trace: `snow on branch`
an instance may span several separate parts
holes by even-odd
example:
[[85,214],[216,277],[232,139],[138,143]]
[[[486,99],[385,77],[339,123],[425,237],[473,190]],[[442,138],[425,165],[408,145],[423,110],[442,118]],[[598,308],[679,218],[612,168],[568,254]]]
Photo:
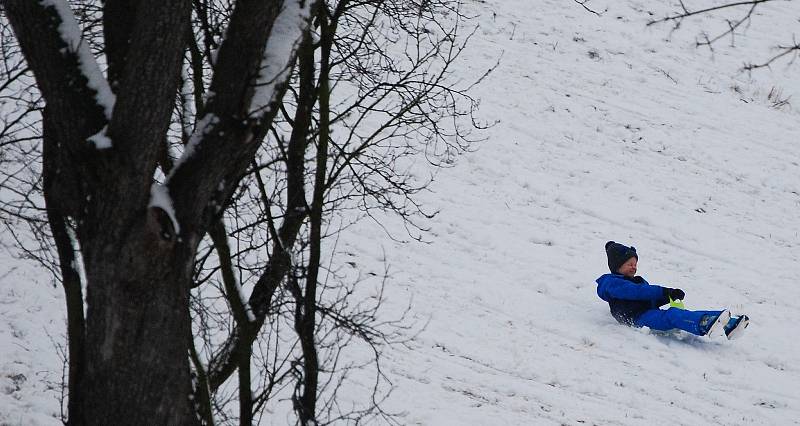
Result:
[[[81,31],[72,11],[65,0],[40,0],[40,4],[45,8],[52,7],[56,12],[61,22],[57,30],[67,47],[68,52],[75,54],[78,60],[80,72],[84,75],[88,82],[88,87],[95,91],[95,100],[98,105],[103,108],[106,119],[110,121],[115,101],[115,96],[109,86],[87,44],[83,41]],[[101,143],[95,142],[98,149],[110,147],[110,140],[106,139]],[[108,142],[106,147],[105,142]]]
[[261,62],[262,66],[255,83],[256,85],[249,112],[252,117],[269,111],[269,105],[274,101],[278,86],[286,81],[299,45],[310,18],[311,0],[288,0],[284,4],[282,9],[272,27]]
[[[255,118],[268,112],[270,104],[274,101],[280,85],[288,80],[292,65],[296,56],[296,51],[309,24],[312,2],[308,0],[287,0],[284,4],[273,25],[264,50],[261,61],[261,68],[255,82],[255,87],[247,115]],[[215,126],[220,123],[220,118],[213,113],[206,113],[198,122],[181,156],[174,165],[167,178],[167,183],[171,180],[184,163],[193,156],[205,136],[213,131]],[[213,93],[209,93],[208,98],[213,97]]]
[[181,165],[187,161],[195,152],[197,147],[205,136],[210,133],[213,129],[220,121],[219,117],[212,113],[206,113],[197,123],[193,132],[182,154],[174,164],[167,177],[167,183],[172,178],[179,169]]

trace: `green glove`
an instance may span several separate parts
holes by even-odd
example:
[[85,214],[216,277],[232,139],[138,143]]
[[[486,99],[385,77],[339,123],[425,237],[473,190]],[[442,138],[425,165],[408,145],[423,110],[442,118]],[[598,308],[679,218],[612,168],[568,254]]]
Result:
[[685,306],[682,300],[678,299],[674,301],[670,296],[669,301],[669,306],[672,307],[680,309],[685,309]]

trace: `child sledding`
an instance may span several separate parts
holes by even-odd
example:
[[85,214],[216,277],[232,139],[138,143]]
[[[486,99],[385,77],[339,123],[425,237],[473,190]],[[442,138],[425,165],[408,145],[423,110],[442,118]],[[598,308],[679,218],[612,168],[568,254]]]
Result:
[[746,315],[732,316],[729,310],[715,311],[694,311],[671,306],[667,309],[659,309],[663,306],[683,299],[686,294],[681,289],[652,285],[640,276],[636,276],[638,256],[634,247],[628,247],[613,241],[608,241],[605,246],[610,272],[597,278],[597,295],[609,304],[612,315],[619,323],[635,327],[647,327],[653,330],[665,331],[675,329],[680,329],[699,336],[709,336],[724,335],[729,339],[740,337],[749,324],[749,319]]

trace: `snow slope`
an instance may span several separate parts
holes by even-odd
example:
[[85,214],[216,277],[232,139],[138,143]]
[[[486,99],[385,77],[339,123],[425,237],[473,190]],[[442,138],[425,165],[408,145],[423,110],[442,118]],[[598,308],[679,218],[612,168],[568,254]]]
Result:
[[[794,319],[800,308],[800,218],[800,115],[797,110],[772,108],[767,95],[774,87],[794,100],[800,93],[796,67],[783,63],[750,75],[738,72],[743,62],[765,59],[771,46],[790,39],[800,8],[795,1],[764,4],[734,48],[721,41],[713,54],[692,44],[700,30],[723,24],[709,17],[686,21],[680,30],[671,34],[669,24],[645,28],[647,18],[666,14],[668,5],[632,0],[588,3],[601,17],[568,0],[470,0],[465,4],[480,26],[462,63],[464,77],[480,75],[502,55],[500,66],[474,94],[482,100],[481,118],[497,122],[478,151],[463,156],[454,167],[440,172],[424,202],[441,213],[432,221],[428,244],[393,243],[379,227],[364,221],[338,242],[340,253],[349,253],[362,270],[382,273],[384,256],[391,266],[385,314],[392,318],[413,300],[412,315],[427,326],[408,333],[409,343],[384,352],[384,370],[396,388],[384,405],[388,411],[406,413],[399,423],[433,425],[661,424],[800,425],[800,345]],[[14,271],[0,276],[0,424],[57,424],[61,364],[53,345],[63,341],[61,294],[32,266],[4,255],[0,262]],[[594,279],[607,271],[603,245],[609,239],[638,247],[640,273],[652,283],[685,289],[689,309],[729,308],[753,319],[745,337],[734,342],[685,335],[663,336],[617,325],[595,293]],[[383,225],[401,235],[400,225],[390,221]]]
[[[784,3],[762,11],[734,50],[721,43],[713,56],[692,46],[698,29],[712,24],[711,19],[688,22],[666,43],[670,25],[645,28],[644,2],[607,2],[609,10],[599,18],[570,1],[494,0],[470,4],[483,18],[466,64],[477,74],[503,51],[501,66],[478,91],[486,118],[501,120],[479,151],[466,156],[451,170],[441,173],[426,201],[442,211],[432,223],[432,244],[409,247],[387,244],[379,232],[352,237],[351,251],[387,254],[398,289],[390,296],[404,301],[413,295],[414,311],[431,322],[406,350],[389,351],[390,370],[397,378],[390,408],[410,413],[401,423],[441,425],[538,424],[797,424],[800,420],[800,346],[794,318],[799,306],[800,232],[800,122],[797,111],[771,109],[765,95],[775,85],[787,95],[798,93],[797,68],[783,65],[749,75],[737,73],[743,62],[760,60],[789,26],[800,10]],[[607,270],[603,245],[611,239],[639,248],[639,272],[652,282],[685,289],[689,309],[729,308],[754,319],[744,338],[733,342],[689,336],[665,337],[617,325],[595,293],[594,279]],[[590,5],[603,11],[603,2]]]
[[[0,425],[51,425],[60,424],[60,401],[62,377],[62,364],[58,346],[66,347],[65,330],[66,315],[63,306],[63,293],[53,286],[46,274],[28,261],[17,259],[0,245],[0,303]],[[2,234],[4,244],[8,235]]]

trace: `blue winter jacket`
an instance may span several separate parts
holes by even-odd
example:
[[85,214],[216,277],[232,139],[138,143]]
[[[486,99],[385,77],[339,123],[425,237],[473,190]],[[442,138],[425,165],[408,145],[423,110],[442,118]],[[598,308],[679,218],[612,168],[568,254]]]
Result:
[[597,293],[600,298],[609,303],[611,314],[618,321],[623,324],[632,325],[643,312],[652,309],[656,309],[670,301],[664,293],[664,287],[649,284],[644,278],[638,276],[631,278],[626,277],[620,274],[604,274],[597,279]]

